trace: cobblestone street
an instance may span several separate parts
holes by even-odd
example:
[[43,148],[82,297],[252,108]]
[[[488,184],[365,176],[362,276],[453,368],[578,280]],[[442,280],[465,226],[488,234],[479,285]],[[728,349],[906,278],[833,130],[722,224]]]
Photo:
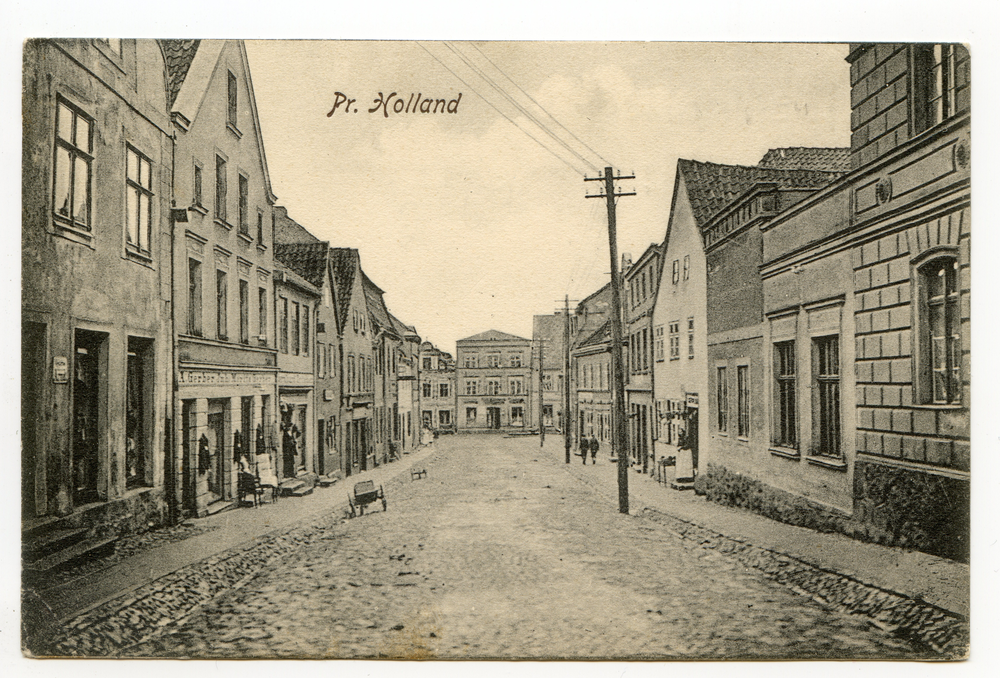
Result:
[[[680,538],[648,515],[623,516],[607,497],[574,476],[594,467],[567,469],[561,458],[561,437],[551,437],[540,451],[537,437],[464,436],[439,439],[437,453],[426,461],[427,478],[411,481],[406,473],[384,486],[389,508],[339,523],[271,568],[165,628],[155,636],[121,651],[122,656],[264,657],[553,658],[912,658],[928,656],[926,650],[887,634],[862,617],[845,615],[772,581],[729,556]],[[332,491],[347,492],[350,479]]]

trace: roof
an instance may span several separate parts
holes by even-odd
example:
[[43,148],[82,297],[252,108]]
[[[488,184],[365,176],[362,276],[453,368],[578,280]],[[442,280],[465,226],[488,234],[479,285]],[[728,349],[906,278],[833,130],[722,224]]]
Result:
[[336,308],[338,317],[338,325],[342,328],[347,326],[348,311],[350,307],[352,290],[356,272],[359,268],[359,255],[358,250],[351,248],[330,248],[330,259],[333,270],[333,277],[335,289]]
[[818,189],[827,185],[840,176],[841,172],[827,171],[780,169],[727,165],[683,159],[678,159],[678,174],[683,176],[692,210],[698,226],[702,226],[721,210],[759,183],[775,183],[780,188],[805,188]]
[[313,243],[321,242],[321,240],[292,218],[288,216],[287,208],[283,206],[276,206],[273,208],[274,214],[274,225],[273,240],[275,244],[298,243],[302,242]]
[[456,343],[467,342],[494,341],[514,341],[530,343],[529,339],[492,329],[460,340]]
[[302,243],[282,244],[274,243],[274,257],[289,268],[301,276],[311,284],[319,288],[323,287],[325,274],[328,266],[329,242],[316,242],[314,243]]
[[158,41],[164,54],[166,69],[167,105],[168,109],[172,108],[200,44],[201,40],[171,39],[162,39]]
[[833,148],[790,147],[770,149],[758,163],[758,167],[774,169],[793,169],[848,172],[850,168],[849,164],[850,148]]
[[390,311],[388,314],[390,319],[397,334],[401,336],[411,335],[416,336],[416,331],[414,326],[407,325],[400,320]]
[[285,265],[280,261],[275,261],[274,266],[275,270],[283,272],[284,276],[284,284],[297,287],[298,289],[313,295],[317,296],[321,293],[319,289],[297,273],[292,268]]
[[602,344],[606,343],[610,343],[610,320],[603,323],[597,330],[578,344],[576,348],[583,348]]
[[378,286],[374,284],[363,271],[361,271],[363,288],[367,303],[367,306],[370,317],[383,329],[391,332],[395,332],[394,326],[389,316],[388,310],[384,303],[383,292]]

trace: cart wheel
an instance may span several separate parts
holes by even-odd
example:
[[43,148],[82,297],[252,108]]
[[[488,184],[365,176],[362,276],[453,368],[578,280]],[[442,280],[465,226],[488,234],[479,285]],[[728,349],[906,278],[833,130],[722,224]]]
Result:
[[387,510],[387,502],[384,498],[382,499],[383,511],[385,511]]

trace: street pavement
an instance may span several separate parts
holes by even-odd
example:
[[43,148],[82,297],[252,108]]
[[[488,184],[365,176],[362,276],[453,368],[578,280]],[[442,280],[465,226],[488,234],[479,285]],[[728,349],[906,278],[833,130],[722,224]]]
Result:
[[[605,658],[919,658],[931,656],[927,648],[887,633],[861,615],[850,615],[776,582],[732,556],[678,536],[649,511],[629,516],[617,512],[612,468],[605,458],[596,466],[565,465],[557,436],[540,449],[538,437],[483,436],[442,437],[419,463],[429,471],[425,479],[413,480],[404,472],[384,481],[389,511],[374,510],[358,518],[333,522],[317,537],[236,588],[232,588],[147,639],[118,651],[127,657],[548,658],[598,659]],[[644,491],[670,492],[642,477]]]

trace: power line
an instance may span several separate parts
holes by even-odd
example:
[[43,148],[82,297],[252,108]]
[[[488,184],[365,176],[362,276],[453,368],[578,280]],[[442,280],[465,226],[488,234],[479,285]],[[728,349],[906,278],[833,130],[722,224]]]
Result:
[[607,166],[612,164],[583,141],[561,123],[527,92],[522,88],[498,66],[474,43],[470,41],[470,44],[499,72],[509,81],[523,93],[550,118],[577,141],[597,157]]
[[564,140],[560,138],[522,105],[517,101],[478,66],[462,52],[449,43],[443,43],[472,70],[513,106],[564,148],[594,170],[599,171],[598,167],[573,149]]
[[532,135],[488,100],[439,58],[435,55],[422,44],[417,42],[420,47],[443,66],[466,86],[503,117],[550,153],[569,167],[574,171],[586,177],[586,172],[580,170]]

